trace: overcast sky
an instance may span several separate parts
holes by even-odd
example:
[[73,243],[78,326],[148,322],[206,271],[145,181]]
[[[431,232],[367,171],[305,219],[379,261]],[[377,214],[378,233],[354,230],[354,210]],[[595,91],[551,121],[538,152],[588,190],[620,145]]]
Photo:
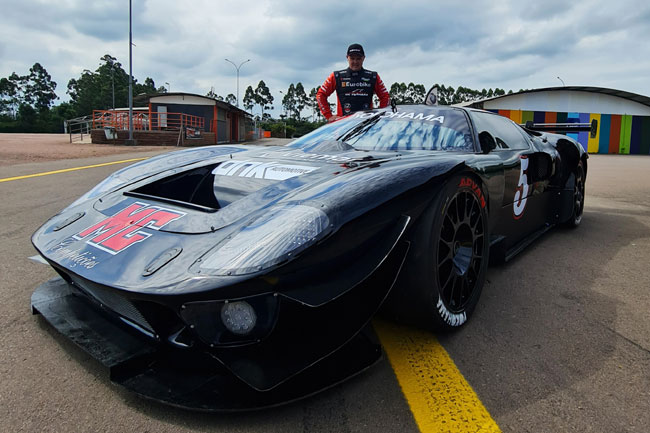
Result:
[[[149,75],[158,86],[169,83],[171,90],[205,95],[212,86],[219,95],[236,94],[236,69],[225,58],[238,63],[251,59],[240,68],[239,99],[247,87],[264,80],[274,94],[276,110],[280,105],[280,90],[285,91],[290,83],[302,82],[307,91],[320,85],[332,70],[346,68],[345,50],[350,43],[362,43],[366,53],[365,68],[378,71],[388,87],[394,82],[414,82],[430,87],[434,82],[455,87],[520,89],[563,85],[582,85],[607,87],[650,96],[650,2],[619,0],[572,2],[564,0],[416,1],[373,0],[313,2],[293,0],[276,1],[220,0],[133,0],[133,74],[141,83]],[[0,77],[26,74],[35,62],[41,63],[57,83],[58,103],[67,99],[66,83],[86,69],[95,70],[103,54],[115,55],[128,73],[128,0],[0,0]]]

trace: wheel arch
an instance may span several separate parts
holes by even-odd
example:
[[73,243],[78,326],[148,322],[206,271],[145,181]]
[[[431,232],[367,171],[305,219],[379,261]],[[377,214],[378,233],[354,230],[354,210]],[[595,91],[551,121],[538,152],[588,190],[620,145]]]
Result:
[[561,161],[561,173],[557,173],[562,181],[563,184],[575,170],[581,160],[582,160],[586,176],[587,171],[586,166],[587,153],[581,152],[579,148],[580,144],[566,138],[561,138],[556,141],[555,147],[560,155]]

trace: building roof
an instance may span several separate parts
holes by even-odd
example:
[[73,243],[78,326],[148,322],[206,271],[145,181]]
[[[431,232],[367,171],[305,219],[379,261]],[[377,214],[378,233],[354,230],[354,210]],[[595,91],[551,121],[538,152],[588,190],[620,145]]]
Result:
[[540,92],[553,91],[579,91],[604,94],[619,97],[625,99],[650,107],[650,97],[616,89],[588,86],[561,86],[557,87],[550,87],[525,90],[508,94],[465,103],[457,105],[469,106],[477,108],[482,108],[484,102],[491,101],[515,95]]
[[239,112],[247,116],[252,117],[252,114],[235,106],[224,101],[221,101],[214,98],[208,96],[190,93],[182,92],[167,92],[163,93],[157,93],[153,94],[141,95],[146,97],[145,101],[148,103],[153,98],[159,97],[180,96],[192,96],[190,97],[205,99],[207,104],[211,105],[215,103],[218,107],[223,108],[229,111]]

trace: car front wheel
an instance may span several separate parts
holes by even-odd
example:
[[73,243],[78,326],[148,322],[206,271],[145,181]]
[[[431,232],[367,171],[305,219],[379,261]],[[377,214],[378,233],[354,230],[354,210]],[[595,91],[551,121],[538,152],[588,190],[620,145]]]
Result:
[[484,283],[488,262],[489,246],[486,198],[480,185],[472,176],[458,175],[451,178],[441,189],[438,196],[423,214],[411,239],[412,246],[398,291],[394,296],[401,298],[396,301],[399,306],[399,317],[422,327],[443,331],[455,329],[466,323],[476,306]]

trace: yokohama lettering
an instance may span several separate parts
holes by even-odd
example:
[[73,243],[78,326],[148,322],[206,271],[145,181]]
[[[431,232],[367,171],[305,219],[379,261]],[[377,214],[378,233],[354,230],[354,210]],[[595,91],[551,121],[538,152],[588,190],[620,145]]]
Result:
[[525,208],[529,190],[529,186],[527,180],[527,170],[529,162],[527,156],[521,156],[521,162],[520,175],[518,185],[515,193],[513,207],[513,214],[515,219],[520,219],[523,215]]
[[143,241],[152,235],[142,229],[146,227],[156,230],[160,229],[169,223],[184,216],[185,213],[170,210],[140,202],[136,202],[121,210],[109,217],[89,227],[73,236],[77,240],[87,238],[86,243],[111,254],[117,254],[134,244]]

